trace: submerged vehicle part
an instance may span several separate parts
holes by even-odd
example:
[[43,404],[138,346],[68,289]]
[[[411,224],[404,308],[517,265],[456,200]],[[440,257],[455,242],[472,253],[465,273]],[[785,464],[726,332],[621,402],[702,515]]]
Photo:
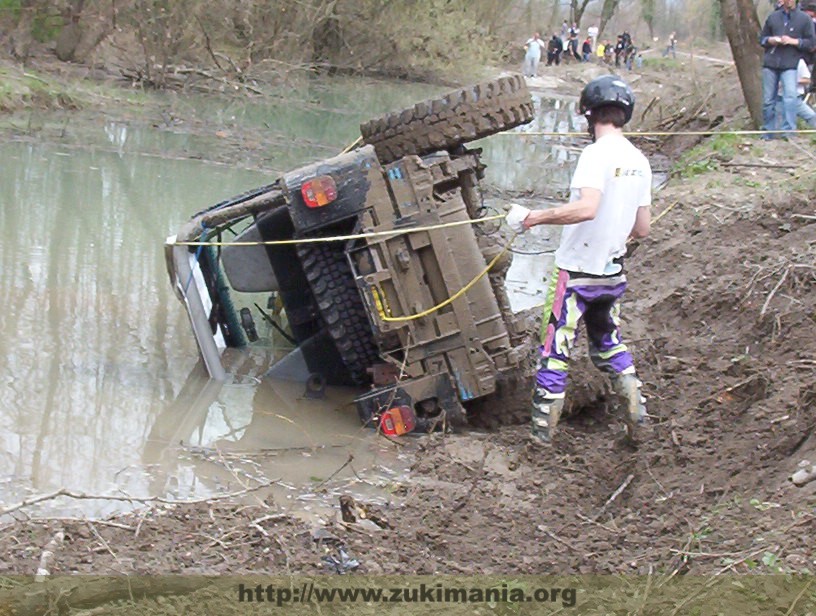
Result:
[[[361,420],[394,435],[462,424],[475,417],[470,407],[495,416],[489,424],[514,421],[514,414],[474,403],[495,394],[501,383],[526,360],[523,325],[511,312],[504,288],[504,274],[510,262],[497,220],[485,221],[479,183],[484,170],[478,149],[467,149],[465,143],[533,120],[533,106],[523,78],[514,75],[467,88],[366,123],[361,128],[365,146],[293,171],[271,184],[221,203],[196,214],[166,245],[168,268],[176,293],[185,305],[208,372],[216,380],[226,377],[219,357],[226,347],[269,342],[261,333],[263,322],[281,329],[284,319],[296,348],[271,370],[271,375],[304,380],[318,378],[331,385],[370,386],[370,390],[356,399]],[[259,296],[271,314],[258,306]],[[262,319],[253,319],[253,306]]]

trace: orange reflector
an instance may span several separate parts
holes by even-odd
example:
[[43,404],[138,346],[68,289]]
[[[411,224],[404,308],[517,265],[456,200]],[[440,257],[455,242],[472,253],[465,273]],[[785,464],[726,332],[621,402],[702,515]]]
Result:
[[382,433],[393,436],[400,436],[414,430],[416,423],[415,416],[413,410],[408,406],[403,405],[398,407],[393,407],[387,410],[381,417],[380,422]]
[[318,176],[302,184],[301,191],[305,204],[310,208],[316,208],[324,206],[334,201],[337,197],[337,188],[334,179],[330,176]]

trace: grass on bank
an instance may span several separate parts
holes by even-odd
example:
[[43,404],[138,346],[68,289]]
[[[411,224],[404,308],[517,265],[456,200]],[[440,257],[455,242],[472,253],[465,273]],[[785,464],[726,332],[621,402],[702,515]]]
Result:
[[57,110],[66,109],[73,110],[89,108],[103,104],[124,103],[139,106],[144,104],[147,98],[141,90],[135,89],[131,90],[112,84],[77,80],[69,82],[64,82],[47,74],[42,74],[29,69],[22,69],[12,65],[0,66],[0,112],[14,112],[28,110]]

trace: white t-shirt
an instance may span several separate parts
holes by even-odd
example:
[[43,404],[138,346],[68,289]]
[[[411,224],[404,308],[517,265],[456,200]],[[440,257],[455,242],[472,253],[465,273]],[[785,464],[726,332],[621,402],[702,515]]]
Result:
[[540,60],[545,44],[543,40],[539,38],[531,38],[525,43],[528,48],[526,54],[527,58],[534,58]]
[[809,83],[811,77],[811,73],[804,60],[800,58],[797,68],[797,92],[799,96],[803,96],[805,93],[806,84]]
[[580,156],[570,184],[571,193],[570,202],[580,198],[580,188],[592,188],[600,190],[602,194],[598,210],[594,219],[564,227],[559,248],[555,254],[555,264],[562,269],[602,276],[612,259],[622,256],[626,251],[626,241],[634,225],[638,207],[651,206],[651,189],[652,175],[650,165],[646,157],[622,135],[607,134],[585,148]]

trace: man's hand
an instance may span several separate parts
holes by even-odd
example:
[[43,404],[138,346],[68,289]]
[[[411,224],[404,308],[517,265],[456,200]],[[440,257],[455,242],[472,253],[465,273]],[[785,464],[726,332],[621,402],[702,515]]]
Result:
[[532,211],[527,208],[518,204],[510,204],[509,208],[508,208],[505,220],[511,230],[518,234],[523,233],[526,229],[523,224],[524,221]]

